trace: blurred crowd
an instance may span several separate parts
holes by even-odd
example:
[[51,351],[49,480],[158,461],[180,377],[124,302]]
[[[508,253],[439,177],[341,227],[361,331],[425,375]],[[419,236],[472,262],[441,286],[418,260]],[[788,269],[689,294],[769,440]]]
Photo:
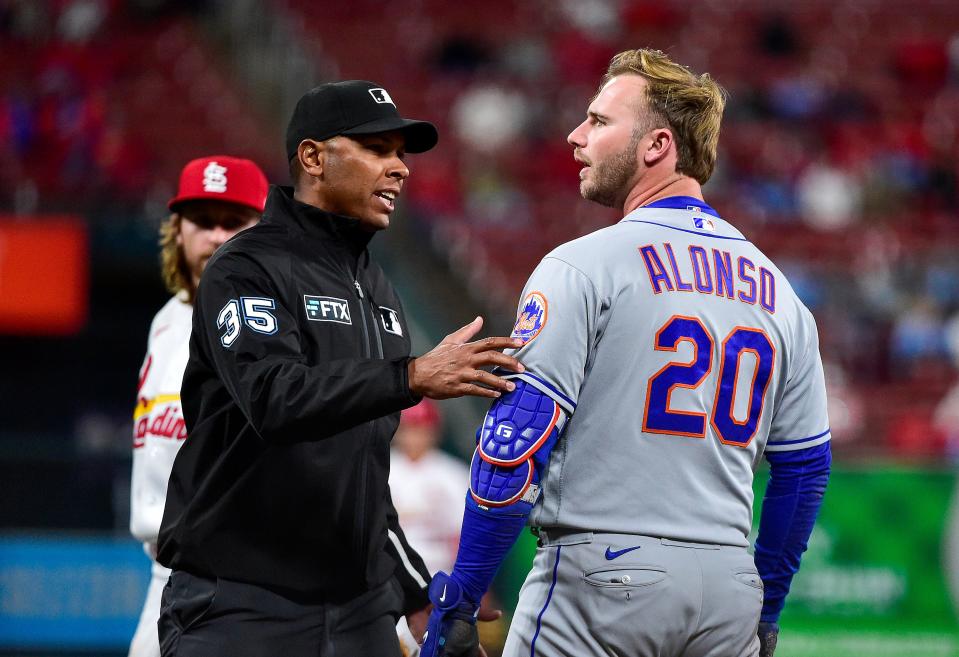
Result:
[[234,151],[255,154],[262,141],[257,124],[244,111],[240,93],[229,87],[193,23],[205,3],[104,0],[56,0],[41,2],[7,0],[0,3],[0,206],[20,214],[56,211],[84,212],[89,216],[159,214],[181,164],[200,152],[213,152],[232,140],[243,144]]
[[[365,0],[344,3],[274,0],[264,11],[286,12],[302,24],[305,44],[347,78],[373,79],[389,85],[405,113],[426,116],[441,127],[440,147],[415,159],[406,204],[418,228],[475,296],[508,315],[531,268],[553,246],[618,219],[578,199],[577,172],[565,135],[579,123],[612,54],[627,47],[652,46],[716,78],[729,92],[717,172],[705,188],[707,200],[777,262],[817,317],[828,371],[837,452],[935,459],[959,455],[959,389],[951,391],[959,369],[959,15],[951,1],[807,0],[799,3],[723,0],[691,3],[637,0],[491,0],[480,4],[419,0],[399,4]],[[23,213],[122,205],[134,219],[157,211],[157,200],[169,197],[171,173],[199,147],[213,152],[227,142],[235,152],[270,162],[278,150],[221,71],[193,24],[197,3],[62,0],[53,2],[0,2],[0,206]]]
[[[959,367],[959,16],[953,3],[930,0],[910,5],[884,0],[808,1],[788,4],[742,0],[695,3],[600,0],[548,2],[494,2],[460,8],[428,0],[381,17],[388,28],[371,32],[360,16],[373,2],[336,13],[304,2],[292,2],[343,68],[343,75],[407,82],[404,100],[442,124],[440,148],[417,162],[409,199],[437,247],[475,293],[497,307],[512,309],[523,281],[540,257],[557,244],[617,219],[578,199],[576,163],[564,138],[581,120],[611,55],[627,47],[660,47],[698,72],[707,71],[729,91],[717,172],[704,190],[708,201],[778,262],[818,319],[828,369],[837,452],[927,458],[959,453],[959,423],[955,423],[959,393],[947,396]],[[366,33],[391,57],[362,57]]]

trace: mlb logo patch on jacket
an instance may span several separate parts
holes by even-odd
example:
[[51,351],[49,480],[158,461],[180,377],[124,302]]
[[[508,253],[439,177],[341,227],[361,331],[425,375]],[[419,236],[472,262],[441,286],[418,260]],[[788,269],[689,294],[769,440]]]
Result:
[[380,317],[384,330],[392,334],[402,337],[403,335],[403,330],[399,320],[399,316],[396,310],[383,306],[379,306]]

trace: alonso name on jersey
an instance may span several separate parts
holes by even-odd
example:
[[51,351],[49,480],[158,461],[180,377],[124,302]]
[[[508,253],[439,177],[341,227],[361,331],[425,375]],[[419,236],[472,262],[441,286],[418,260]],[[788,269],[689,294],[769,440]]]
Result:
[[692,292],[723,297],[752,305],[759,303],[760,307],[770,313],[774,313],[776,306],[776,277],[773,272],[743,254],[734,258],[730,251],[693,244],[676,252],[669,241],[639,247],[648,276],[652,291],[656,294],[667,292]]

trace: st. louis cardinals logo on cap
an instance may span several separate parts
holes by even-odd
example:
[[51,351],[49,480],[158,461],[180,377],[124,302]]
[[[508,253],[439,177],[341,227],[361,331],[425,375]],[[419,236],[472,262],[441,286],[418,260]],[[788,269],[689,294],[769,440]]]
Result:
[[382,88],[370,88],[368,91],[375,101],[376,103],[383,104],[389,103],[395,106],[395,103],[387,91]]
[[233,203],[253,209],[259,213],[263,212],[268,189],[267,179],[258,166],[250,160],[224,155],[214,155],[195,159],[186,164],[181,172],[177,194],[167,203],[170,209],[176,211],[181,204],[192,201],[210,200]]
[[548,303],[546,298],[541,292],[533,291],[524,298],[521,311],[512,332],[511,337],[530,341],[540,333],[546,325],[548,313]]
[[203,188],[204,192],[222,193],[226,192],[227,188],[227,175],[226,177],[227,168],[218,164],[216,161],[212,161],[203,169]]

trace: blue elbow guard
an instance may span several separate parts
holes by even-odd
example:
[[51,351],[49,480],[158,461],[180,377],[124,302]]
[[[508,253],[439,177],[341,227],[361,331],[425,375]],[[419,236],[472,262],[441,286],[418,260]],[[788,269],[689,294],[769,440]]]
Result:
[[542,468],[566,421],[566,415],[562,409],[551,397],[521,379],[515,379],[516,388],[493,403],[478,434],[478,444],[471,462],[470,494],[478,504],[489,507],[503,507],[522,501],[532,504],[538,492],[539,475],[537,469]]

